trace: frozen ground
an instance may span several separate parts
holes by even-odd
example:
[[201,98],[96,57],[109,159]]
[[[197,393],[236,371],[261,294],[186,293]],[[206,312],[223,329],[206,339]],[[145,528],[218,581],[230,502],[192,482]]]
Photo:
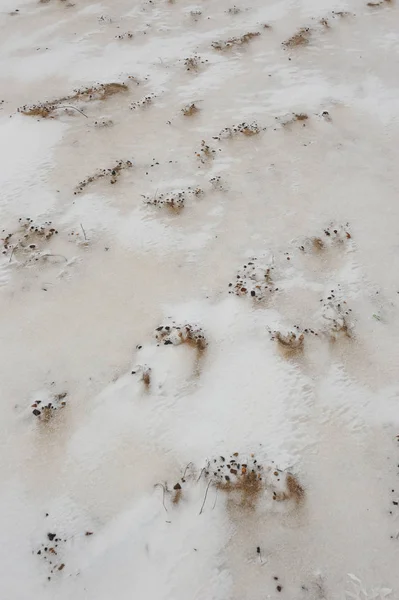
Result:
[[[0,597],[9,600],[83,599],[226,600],[333,600],[399,597],[399,448],[398,444],[399,266],[399,182],[397,152],[399,145],[399,9],[394,1],[272,0],[202,0],[196,5],[184,0],[2,0],[0,8],[0,188],[2,248],[0,263],[1,416]],[[259,469],[252,480],[249,464]],[[127,85],[97,88],[110,82]]]

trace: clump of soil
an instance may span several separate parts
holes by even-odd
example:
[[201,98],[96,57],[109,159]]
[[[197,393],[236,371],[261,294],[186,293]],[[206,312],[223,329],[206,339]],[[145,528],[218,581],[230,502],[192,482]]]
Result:
[[179,504],[182,498],[182,487],[180,483],[178,483],[174,485],[173,490],[172,503],[175,505]]
[[228,127],[223,129],[218,135],[213,138],[219,140],[225,138],[229,138],[241,134],[247,137],[251,137],[260,133],[263,129],[255,122],[249,123],[243,122],[232,127]]
[[182,114],[186,117],[188,117],[196,115],[200,110],[195,104],[196,103],[192,103],[188,105],[181,109]]
[[218,191],[224,191],[225,189],[221,176],[217,175],[217,176],[211,178],[209,181],[213,188]]
[[130,160],[125,161],[119,160],[114,166],[109,168],[100,170],[93,175],[88,177],[79,183],[76,187],[74,193],[76,195],[80,194],[88,185],[103,178],[109,178],[109,182],[112,184],[116,183],[123,170],[127,169],[132,168],[133,164]]
[[[10,257],[10,262],[13,257],[17,258],[38,259],[42,255],[41,253],[53,236],[58,234],[58,230],[53,226],[51,221],[47,221],[42,225],[35,224],[31,218],[19,218],[19,227],[13,232],[8,233],[1,238],[2,248],[2,254]],[[3,235],[7,232],[3,229]]]
[[153,101],[154,98],[156,97],[155,94],[148,94],[139,100],[134,102],[130,105],[130,110],[134,110],[147,107],[151,105]]
[[159,483],[154,486],[162,488],[162,502],[166,512],[165,498],[171,496],[171,504],[178,505],[183,496],[183,491],[187,492],[188,487],[198,484],[202,478],[207,482],[202,503],[199,514],[203,512],[206,506],[210,487],[216,489],[216,493],[221,492],[227,496],[228,507],[238,510],[241,515],[243,510],[255,511],[263,496],[269,499],[271,508],[274,501],[287,503],[287,508],[301,504],[305,497],[305,491],[298,479],[293,473],[279,470],[273,462],[265,465],[260,462],[252,452],[249,456],[235,452],[228,458],[221,456],[208,460],[205,465],[199,472],[193,463],[188,463],[179,481],[170,489],[167,483]]
[[221,491],[229,495],[229,499],[236,507],[253,510],[255,509],[263,493],[270,494],[274,501],[293,501],[296,505],[303,501],[305,493],[296,476],[289,472],[282,471],[271,464],[267,465],[261,464],[253,453],[248,457],[235,452],[227,461],[224,456],[209,461],[205,469],[205,477]]
[[249,43],[253,38],[260,36],[260,32],[249,32],[239,37],[234,37],[227,40],[221,40],[212,42],[212,46],[215,50],[222,51],[230,49],[236,47],[240,47],[244,45]]
[[278,290],[275,285],[272,278],[273,266],[269,264],[262,264],[256,257],[252,257],[238,272],[235,283],[229,283],[229,292],[238,296],[249,296],[258,301],[261,301],[267,298],[273,293]]
[[[305,496],[305,491],[299,482],[296,476],[291,473],[285,473],[285,489],[282,491],[273,491],[273,500],[282,502],[280,501],[292,500],[298,504],[302,502]],[[276,477],[282,474],[276,471],[274,473]]]
[[162,325],[156,329],[155,336],[158,342],[164,345],[175,345],[186,344],[196,349],[199,354],[201,354],[206,350],[208,343],[202,328],[197,325],[187,324],[180,326],[173,323],[170,325]]
[[195,154],[202,164],[205,164],[212,160],[213,160],[216,150],[212,149],[206,142],[207,141],[203,140],[201,142],[201,146],[199,152],[196,152]]
[[282,126],[284,127],[292,124],[296,122],[302,122],[305,127],[305,123],[309,118],[309,116],[305,113],[293,113],[292,117],[290,117],[282,121]]
[[254,509],[265,486],[264,473],[263,466],[257,462],[253,455],[248,459],[244,458],[240,458],[239,453],[234,453],[227,462],[222,456],[210,462],[207,470],[205,476],[210,478],[217,489],[229,495],[231,499],[237,501],[240,507],[250,509]]
[[130,373],[133,375],[139,375],[140,379],[142,381],[145,391],[149,391],[151,384],[151,368],[146,365],[139,365]]
[[55,100],[43,102],[31,105],[25,105],[17,109],[24,115],[33,116],[39,116],[43,118],[54,118],[54,112],[58,109],[66,108],[65,109],[74,108],[80,112],[75,106],[67,106],[73,102],[105,101],[110,97],[116,94],[127,92],[129,88],[125,83],[111,82],[113,83],[99,84],[93,86],[75,89],[73,94],[65,96]]
[[134,37],[133,33],[131,32],[125,32],[121,34],[115,36],[115,39],[123,40],[126,39],[133,39]]
[[[334,19],[336,17],[345,18],[350,16],[354,16],[353,13],[352,13],[348,11],[332,11],[331,13]],[[389,2],[392,0],[386,0],[385,1]]]
[[144,200],[144,203],[150,206],[165,207],[175,212],[179,213],[184,208],[187,198],[191,195],[197,197],[201,196],[204,193],[202,189],[198,187],[194,188],[189,187],[185,190],[172,191],[164,194],[156,194],[152,197],[148,196],[143,196]]
[[371,1],[367,3],[367,6],[372,7],[380,7],[388,4],[392,4],[393,2],[393,0],[380,0],[382,1],[373,2]]
[[195,20],[193,21],[198,21],[198,20],[202,15],[202,11],[200,10],[191,10],[190,12],[190,16]]
[[301,353],[304,348],[304,342],[305,338],[304,333],[298,333],[291,331],[285,334],[279,331],[274,331],[272,334],[272,339],[277,341],[279,347],[283,350],[285,354],[294,354]]
[[203,59],[198,55],[193,55],[195,56],[185,58],[184,61],[184,65],[187,71],[196,72],[198,72],[202,64],[203,65],[209,62],[208,61],[207,59]]
[[228,14],[232,15],[236,15],[242,12],[242,9],[234,5],[235,6],[231,7],[226,11],[224,11]]
[[35,401],[31,406],[33,409],[32,414],[36,417],[42,422],[46,423],[50,421],[54,415],[57,410],[65,408],[66,404],[67,404],[65,399],[67,395],[67,392],[57,394],[53,395],[51,401],[47,403],[45,403],[39,400]]
[[319,253],[333,247],[344,247],[351,243],[352,235],[350,232],[349,223],[342,225],[338,225],[333,223],[323,230],[323,234],[320,236],[315,236],[310,238],[306,238],[304,242],[298,247],[302,252],[313,253]]
[[322,304],[322,317],[325,321],[324,332],[328,334],[332,342],[335,341],[341,337],[352,338],[353,336],[353,326],[350,320],[350,314],[352,311],[348,306],[346,300],[342,299],[342,294],[340,289],[336,290],[331,290],[330,295],[326,298],[319,300]]
[[46,541],[41,543],[39,549],[36,550],[36,555],[42,558],[43,561],[48,565],[49,573],[48,580],[51,581],[51,575],[64,570],[65,564],[60,556],[63,552],[63,547],[67,540],[62,538],[55,533],[49,532],[46,537]]
[[292,36],[282,43],[285,47],[289,48],[293,48],[307,45],[309,43],[312,31],[309,27],[305,27],[300,29]]
[[102,120],[95,121],[94,124],[95,127],[100,129],[105,128],[113,127],[114,125],[114,124],[113,120],[109,119],[100,119]]

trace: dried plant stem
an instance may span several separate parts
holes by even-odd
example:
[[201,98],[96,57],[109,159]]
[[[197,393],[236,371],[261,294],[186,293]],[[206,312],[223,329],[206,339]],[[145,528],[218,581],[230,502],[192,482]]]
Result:
[[200,472],[200,474],[197,479],[197,483],[201,478],[203,473],[206,469],[206,467],[203,467]]
[[206,502],[208,491],[211,483],[212,483],[211,479],[208,483],[205,493],[203,502],[200,510],[199,515],[201,515]]
[[80,226],[84,235],[85,242],[86,240],[87,242],[87,238],[86,233],[83,227],[82,223],[80,223]]
[[66,108],[73,109],[77,111],[82,114],[85,118],[88,118],[88,116],[79,109],[71,105],[59,105],[61,106],[56,106],[55,109],[59,109]]
[[184,472],[182,476],[183,481],[185,477],[187,471],[190,466],[191,465],[194,463],[190,462],[189,462],[185,468]]
[[214,503],[212,509],[213,510],[215,509],[218,497],[218,491],[219,491],[217,487],[216,489],[216,493]]
[[47,253],[37,257],[41,259],[45,258],[54,257],[58,257],[64,259],[67,263],[68,261],[68,260],[66,256],[59,254],[55,254]]
[[165,505],[165,495],[166,491],[165,487],[162,483],[158,483],[153,486],[155,487],[159,486],[162,487],[163,492],[162,499],[163,506],[166,512],[168,512],[168,511]]

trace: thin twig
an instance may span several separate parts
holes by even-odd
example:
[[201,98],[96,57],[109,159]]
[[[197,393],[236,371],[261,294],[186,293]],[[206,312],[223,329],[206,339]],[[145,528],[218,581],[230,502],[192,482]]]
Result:
[[216,492],[215,499],[212,509],[213,511],[215,508],[218,496],[218,488],[216,488]]
[[200,472],[200,474],[198,478],[197,477],[197,482],[199,481],[203,473],[206,469],[206,467],[203,467]]
[[38,258],[42,259],[43,258],[56,257],[63,258],[67,263],[68,261],[68,260],[65,256],[60,254],[55,254],[47,253],[39,256]]
[[15,248],[15,246],[14,246],[11,253],[9,261],[9,263],[11,262]]
[[80,226],[82,230],[84,235],[85,241],[87,241],[87,238],[86,233],[83,227],[82,223],[80,223]]
[[208,483],[205,493],[205,494],[204,498],[203,503],[200,510],[199,515],[201,515],[205,504],[209,488],[209,487],[211,483],[211,479]]
[[185,468],[182,478],[184,480],[186,473],[189,467],[189,466],[193,464],[192,462],[189,462]]
[[166,512],[168,512],[167,507],[166,509],[164,498],[165,500],[165,492],[166,494],[165,486],[161,483],[156,483],[154,486],[154,487],[161,486],[163,490],[163,494],[162,499],[163,506]]
[[59,109],[66,108],[74,109],[75,110],[82,114],[84,117],[88,118],[88,116],[79,109],[71,105],[59,105],[61,106],[56,106],[55,109]]

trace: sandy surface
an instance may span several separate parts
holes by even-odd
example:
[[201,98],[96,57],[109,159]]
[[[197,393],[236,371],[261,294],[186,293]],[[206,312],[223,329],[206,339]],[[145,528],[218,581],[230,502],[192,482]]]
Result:
[[[0,199],[3,254],[0,259],[0,375],[1,389],[0,596],[12,600],[143,598],[158,600],[327,600],[399,598],[399,469],[398,424],[399,287],[398,274],[399,9],[395,1],[335,3],[331,0],[246,0],[235,5],[227,1],[107,0],[2,0],[0,10]],[[233,454],[238,453],[238,483],[246,481],[241,465],[255,460],[263,475],[257,493],[248,500],[218,473]],[[126,84],[127,88],[105,98],[73,97],[74,90],[110,83]],[[162,325],[184,327],[205,337],[204,347],[169,330],[154,331]],[[105,169],[113,169],[119,160],[132,162],[118,174],[100,177],[79,191],[79,183]],[[177,211],[158,203],[181,193],[185,206]],[[31,105],[52,106],[45,118],[27,114]],[[278,342],[294,331],[299,349]],[[256,257],[256,281],[244,274]],[[198,111],[186,117],[181,110],[194,103]],[[296,481],[300,492],[290,494],[289,477]],[[289,41],[303,27],[301,42]],[[260,33],[249,40],[239,41],[246,33]],[[194,68],[184,62],[197,56]]]

